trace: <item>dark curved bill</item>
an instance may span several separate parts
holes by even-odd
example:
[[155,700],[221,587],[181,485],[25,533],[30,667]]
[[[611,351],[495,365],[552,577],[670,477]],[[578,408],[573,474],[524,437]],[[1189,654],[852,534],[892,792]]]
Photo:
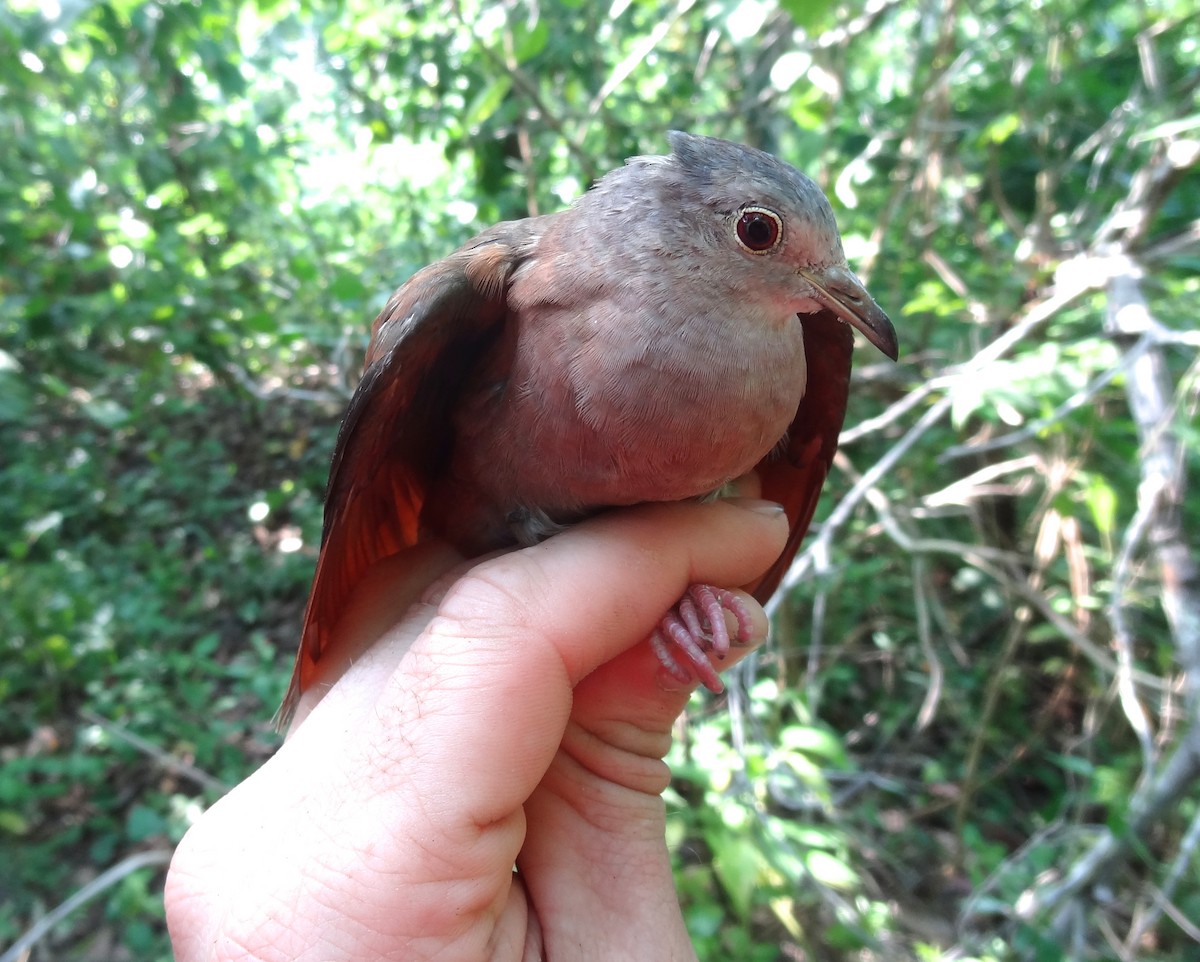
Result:
[[898,359],[898,344],[896,332],[888,316],[878,305],[855,275],[847,267],[836,265],[819,269],[801,269],[798,273],[811,283],[817,291],[815,298],[845,321],[857,329],[886,356],[893,360]]

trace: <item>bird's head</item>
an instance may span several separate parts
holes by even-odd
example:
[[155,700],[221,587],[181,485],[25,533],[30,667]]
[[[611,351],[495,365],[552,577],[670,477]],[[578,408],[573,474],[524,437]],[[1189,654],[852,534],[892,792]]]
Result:
[[703,270],[705,279],[745,298],[758,298],[801,315],[827,310],[854,327],[889,358],[897,359],[897,338],[892,323],[848,266],[831,206],[821,189],[807,176],[768,153],[736,143],[674,131],[668,134],[672,152],[668,157],[634,158],[626,174],[639,179],[645,205],[641,213],[662,239],[658,254],[698,258],[696,270]]

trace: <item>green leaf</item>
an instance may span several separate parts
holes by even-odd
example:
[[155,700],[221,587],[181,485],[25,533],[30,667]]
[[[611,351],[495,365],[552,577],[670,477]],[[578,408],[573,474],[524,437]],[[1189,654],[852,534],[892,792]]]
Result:
[[758,886],[763,863],[762,855],[747,835],[722,833],[714,847],[713,867],[738,914],[743,918],[747,918],[753,903],[753,895]]
[[508,95],[512,87],[512,78],[506,74],[494,79],[477,95],[468,108],[463,123],[468,130],[476,128],[493,115]]
[[547,20],[543,18],[538,20],[530,29],[523,23],[519,23],[514,32],[514,56],[518,63],[524,63],[541,53],[545,48],[550,36],[550,29]]
[[845,766],[847,762],[846,752],[840,737],[826,729],[809,726],[792,725],[784,729],[780,739],[781,746],[831,761],[839,766]]
[[94,422],[106,428],[112,429],[120,426],[128,421],[131,416],[131,411],[118,402],[110,398],[98,398],[85,401],[81,406],[83,413]]
[[337,299],[341,301],[358,302],[367,294],[366,287],[358,276],[345,270],[338,269],[330,286],[330,293]]
[[26,418],[33,402],[33,393],[29,384],[16,372],[8,370],[0,370],[0,422],[18,423]]
[[813,850],[805,855],[805,863],[808,870],[818,882],[829,887],[845,891],[853,890],[859,883],[859,876],[844,860],[825,851]]
[[126,833],[130,841],[138,842],[154,836],[165,834],[167,828],[165,819],[156,811],[144,805],[134,805],[130,811],[126,824]]
[[219,225],[212,214],[207,212],[199,214],[180,223],[176,228],[177,232],[182,236],[189,237],[204,232],[216,232]]
[[1098,531],[1106,538],[1111,538],[1115,530],[1118,497],[1116,491],[1106,478],[1099,475],[1094,475],[1089,478],[1089,482],[1084,491],[1084,498]]
[[833,10],[835,6],[834,0],[780,0],[780,5],[789,15],[796,24],[811,34],[818,32],[831,23]]
[[991,122],[984,130],[981,135],[981,140],[986,143],[992,143],[999,144],[1005,141],[1020,128],[1021,122],[1020,116],[1013,112],[1004,115]]

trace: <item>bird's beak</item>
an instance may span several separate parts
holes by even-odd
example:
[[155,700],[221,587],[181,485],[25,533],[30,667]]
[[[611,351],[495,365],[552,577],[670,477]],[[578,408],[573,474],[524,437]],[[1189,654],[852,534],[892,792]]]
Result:
[[858,330],[875,346],[890,359],[898,360],[897,336],[891,321],[852,272],[844,266],[835,265],[818,269],[801,269],[797,272],[815,288],[815,298],[845,321]]

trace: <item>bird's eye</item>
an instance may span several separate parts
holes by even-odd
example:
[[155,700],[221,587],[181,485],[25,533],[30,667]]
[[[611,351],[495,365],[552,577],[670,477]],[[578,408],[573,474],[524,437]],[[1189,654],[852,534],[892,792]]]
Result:
[[746,207],[742,211],[736,225],[736,232],[739,243],[748,251],[755,254],[767,253],[777,247],[782,237],[782,221],[777,213],[761,207]]

